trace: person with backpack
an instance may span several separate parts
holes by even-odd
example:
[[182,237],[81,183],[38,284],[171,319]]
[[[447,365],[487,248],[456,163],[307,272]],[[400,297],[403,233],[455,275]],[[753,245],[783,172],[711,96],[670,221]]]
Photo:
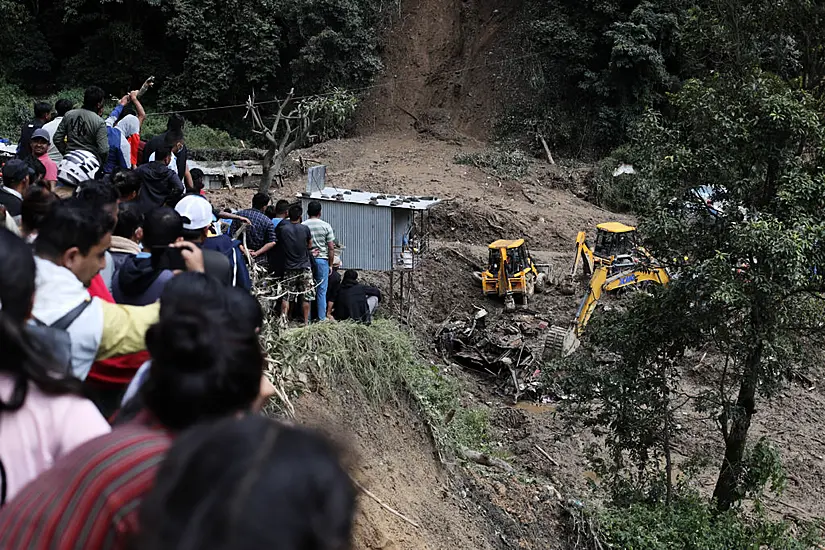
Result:
[[[91,298],[86,288],[105,265],[106,251],[110,244],[113,221],[104,211],[76,199],[71,199],[54,205],[40,227],[35,244],[37,272],[37,286],[32,315],[35,324],[68,336],[68,343],[63,343],[60,348],[69,359],[63,366],[81,380],[86,378],[94,360],[139,352],[145,349],[144,337],[147,329],[157,320],[158,306],[131,307],[112,304],[98,298]],[[184,258],[192,258],[193,266],[200,257],[200,253],[190,248]]]
[[251,281],[248,270],[241,251],[239,242],[226,235],[218,233],[212,234],[212,225],[215,220],[215,212],[208,200],[204,197],[193,194],[186,196],[177,203],[175,210],[183,217],[183,238],[200,246],[203,250],[206,272],[215,277],[226,285],[239,287],[247,290],[251,290]]
[[238,418],[252,411],[260,400],[265,358],[251,319],[244,318],[231,304],[230,293],[237,292],[200,273],[184,273],[171,280],[164,290],[158,322],[146,333],[146,343],[151,355],[149,373],[136,398],[126,404],[136,412],[131,421],[125,418],[110,433],[88,442],[56,461],[54,465],[26,487],[0,511],[0,548],[35,550],[95,550],[131,548],[142,527],[138,517],[140,503],[153,487],[157,469],[176,436],[196,424],[226,418]]
[[52,105],[47,102],[38,102],[34,104],[34,119],[22,126],[20,139],[18,143],[17,152],[18,158],[25,158],[31,156],[32,153],[30,145],[30,140],[34,131],[44,127],[50,121],[52,112]]
[[91,402],[82,397],[81,383],[72,377],[58,374],[48,350],[25,325],[30,316],[35,289],[35,264],[29,245],[7,230],[0,228],[0,347],[3,351],[3,359],[0,363],[0,508],[28,483],[51,466],[53,462],[83,443],[110,431],[109,425]]

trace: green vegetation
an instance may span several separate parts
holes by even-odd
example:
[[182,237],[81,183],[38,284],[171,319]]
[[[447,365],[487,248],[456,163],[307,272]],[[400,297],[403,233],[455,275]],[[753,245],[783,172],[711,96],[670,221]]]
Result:
[[[311,95],[337,86],[356,87],[367,84],[381,65],[378,53],[378,30],[389,17],[390,4],[379,0],[133,0],[90,2],[83,0],[43,0],[36,2],[0,1],[4,19],[0,52],[3,59],[0,79],[25,87],[28,93],[40,96],[62,88],[97,84],[116,97],[140,85],[149,74],[157,77],[157,89],[153,95],[164,110],[242,103],[253,88],[263,96],[285,95],[293,86],[298,95]],[[215,113],[215,117],[237,118],[238,113]]]
[[475,153],[460,153],[455,156],[454,162],[463,165],[473,166],[492,176],[503,179],[519,179],[526,174],[529,163],[529,158],[524,152],[514,149],[495,148],[486,151]]
[[353,323],[317,323],[305,328],[289,330],[277,338],[267,338],[270,357],[275,361],[275,371],[288,369],[295,373],[309,373],[314,382],[328,388],[344,388],[361,392],[372,402],[400,404],[402,398],[410,396],[428,424],[441,452],[451,452],[461,447],[481,450],[487,441],[488,419],[485,411],[463,407],[460,402],[460,387],[456,380],[437,367],[424,364],[417,354],[410,338],[396,323],[379,318],[369,326]]
[[637,503],[627,506],[609,506],[596,510],[570,509],[570,521],[572,530],[580,535],[579,542],[573,545],[573,549],[616,548],[639,550],[704,550],[737,549],[807,550],[816,547],[817,538],[812,531],[794,534],[787,522],[775,522],[761,517],[747,518],[737,512],[718,513],[698,495],[689,493],[676,499],[670,507],[647,503]]

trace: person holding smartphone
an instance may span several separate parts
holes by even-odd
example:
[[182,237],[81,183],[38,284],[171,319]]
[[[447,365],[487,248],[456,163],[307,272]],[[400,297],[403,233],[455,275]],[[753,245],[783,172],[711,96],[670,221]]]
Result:
[[116,303],[128,305],[148,305],[158,300],[166,284],[176,273],[189,270],[182,249],[169,246],[183,241],[183,218],[173,209],[166,206],[150,211],[144,218],[142,243],[144,248],[142,252],[126,259],[112,282],[112,294]]

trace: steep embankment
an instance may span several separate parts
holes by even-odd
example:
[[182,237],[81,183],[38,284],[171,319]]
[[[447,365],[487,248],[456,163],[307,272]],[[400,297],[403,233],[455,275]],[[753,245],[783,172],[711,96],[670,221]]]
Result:
[[435,126],[443,138],[446,128],[480,139],[487,138],[495,119],[507,101],[511,101],[521,87],[523,61],[512,61],[514,57],[523,55],[518,38],[519,17],[522,0],[410,0],[400,2],[400,14],[385,34],[383,57],[386,69],[376,82],[377,86],[362,103],[359,118],[359,129],[364,132],[407,130],[412,127],[422,131]]

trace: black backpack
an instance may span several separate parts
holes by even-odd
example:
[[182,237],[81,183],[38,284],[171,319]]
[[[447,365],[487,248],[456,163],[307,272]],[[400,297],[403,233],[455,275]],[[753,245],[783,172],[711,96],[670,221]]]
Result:
[[72,375],[71,337],[67,330],[87,308],[91,304],[91,300],[85,300],[51,325],[47,325],[34,318],[34,324],[29,324],[26,328],[27,332],[40,342],[45,348],[51,351],[58,372],[65,375]]

